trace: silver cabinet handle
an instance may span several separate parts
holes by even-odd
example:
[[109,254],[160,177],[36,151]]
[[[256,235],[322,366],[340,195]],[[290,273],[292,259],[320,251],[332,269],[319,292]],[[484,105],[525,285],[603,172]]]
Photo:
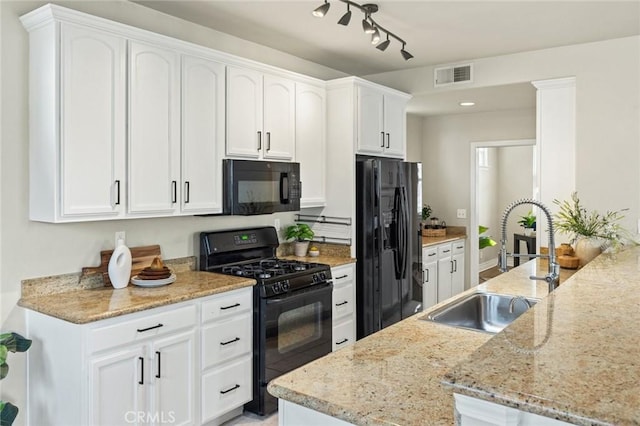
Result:
[[390,135],[391,134],[387,133],[386,132],[387,140],[386,148],[389,148],[390,146]]
[[271,147],[270,139],[270,132],[266,132],[266,138],[267,146],[266,150],[267,152],[270,151]]
[[384,140],[385,136],[384,132],[381,132],[381,142],[382,142],[380,146],[384,148],[385,144]]
[[258,140],[258,146],[257,150],[260,151],[262,148],[262,132],[260,131],[257,132]]

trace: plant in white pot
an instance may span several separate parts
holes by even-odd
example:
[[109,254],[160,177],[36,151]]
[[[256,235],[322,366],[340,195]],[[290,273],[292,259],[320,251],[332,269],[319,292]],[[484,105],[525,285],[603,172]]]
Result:
[[575,245],[575,254],[580,260],[580,266],[583,266],[598,255],[605,249],[609,247],[617,248],[626,240],[635,243],[628,233],[618,222],[625,217],[621,213],[629,209],[610,211],[603,215],[594,210],[589,212],[580,203],[577,192],[572,192],[570,201],[552,200],[555,204],[559,206],[559,210],[555,215],[554,225],[560,232],[569,234],[571,238],[570,242]]
[[312,240],[315,234],[313,230],[306,224],[296,224],[288,226],[286,229],[285,236],[286,240],[294,240],[294,252],[296,256],[302,257],[306,255],[310,241]]

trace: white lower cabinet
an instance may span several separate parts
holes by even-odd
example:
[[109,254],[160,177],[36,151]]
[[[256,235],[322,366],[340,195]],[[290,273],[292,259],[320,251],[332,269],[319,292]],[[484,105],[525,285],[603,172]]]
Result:
[[332,297],[333,308],[332,311],[332,337],[333,341],[332,348],[332,352],[355,343],[356,337],[355,280],[355,264],[344,265],[331,268],[331,270],[334,287]]
[[460,293],[464,290],[465,242],[462,238],[451,242],[444,243],[423,247],[423,308],[425,309]]
[[438,303],[438,292],[437,269],[438,265],[437,256],[437,247],[424,247],[422,252],[423,258],[423,274],[422,278],[423,304],[423,310],[432,306]]
[[202,305],[201,328],[202,337],[201,370],[201,423],[209,422],[232,410],[241,406],[252,399],[252,292],[232,292]]
[[[201,424],[233,410],[251,399],[252,288],[245,288],[221,294],[85,324],[74,324],[32,311],[27,311],[28,334],[34,343],[28,353],[28,424],[101,425],[156,425],[163,424],[186,425]],[[118,303],[117,296],[127,296],[115,293],[113,303]]]

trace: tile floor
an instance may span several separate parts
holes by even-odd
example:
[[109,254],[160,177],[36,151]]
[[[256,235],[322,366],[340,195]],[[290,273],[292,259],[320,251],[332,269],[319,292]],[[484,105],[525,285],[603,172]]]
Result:
[[278,426],[278,416],[277,412],[268,416],[262,417],[245,411],[242,415],[230,420],[222,425],[223,426]]

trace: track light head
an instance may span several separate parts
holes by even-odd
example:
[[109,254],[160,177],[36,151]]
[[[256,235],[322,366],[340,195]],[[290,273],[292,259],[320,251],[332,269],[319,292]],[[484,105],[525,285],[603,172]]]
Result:
[[376,46],[376,48],[382,51],[387,50],[385,49],[389,46],[390,42],[388,35],[387,34],[387,39]]
[[349,24],[351,17],[352,11],[351,13],[350,6],[347,4],[348,11],[342,16],[338,22],[338,24],[346,26]]
[[374,31],[372,34],[371,40],[371,44],[377,45],[380,41],[380,33],[377,27],[374,27]]
[[368,20],[368,14],[362,22],[363,31],[367,34],[372,34],[375,32],[375,28]]
[[409,53],[409,52],[405,50],[405,44],[403,44],[403,46],[400,52],[405,60],[409,60],[409,59],[413,58],[413,55]]
[[315,9],[312,13],[313,16],[321,18],[325,16],[328,11],[330,7],[330,2],[329,4],[327,0],[325,0],[323,4]]

